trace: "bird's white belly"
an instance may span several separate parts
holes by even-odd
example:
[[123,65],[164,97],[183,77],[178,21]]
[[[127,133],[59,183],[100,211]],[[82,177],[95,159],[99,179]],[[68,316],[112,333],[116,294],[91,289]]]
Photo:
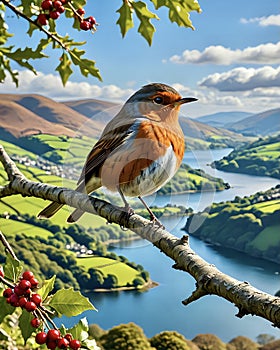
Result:
[[148,167],[142,170],[140,175],[133,180],[127,183],[120,184],[120,188],[124,195],[132,197],[150,195],[158,190],[173,177],[177,170],[178,166],[178,161],[171,145],[166,151],[165,155],[160,157],[156,160],[151,163]]

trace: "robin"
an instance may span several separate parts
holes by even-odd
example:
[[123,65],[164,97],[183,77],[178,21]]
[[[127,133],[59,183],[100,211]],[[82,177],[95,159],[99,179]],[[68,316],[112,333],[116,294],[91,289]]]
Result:
[[[123,106],[120,111],[106,126],[101,136],[88,155],[76,188],[78,192],[90,193],[103,186],[111,191],[119,193],[124,203],[124,210],[129,213],[134,213],[125,197],[138,197],[149,212],[152,221],[160,223],[142,198],[157,191],[163,186],[174,176],[182,161],[185,146],[184,141],[184,135],[178,121],[180,105],[198,100],[192,97],[183,98],[173,87],[160,83],[153,83],[144,86],[130,97]],[[39,218],[49,218],[57,212],[63,205],[54,201],[39,213]],[[78,220],[84,212],[80,209],[75,209],[66,221],[73,222]]]

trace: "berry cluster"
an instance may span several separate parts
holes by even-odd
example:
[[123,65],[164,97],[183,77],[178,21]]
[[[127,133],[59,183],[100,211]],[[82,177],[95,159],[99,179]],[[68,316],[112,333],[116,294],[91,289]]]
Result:
[[48,23],[48,19],[50,18],[54,20],[58,19],[60,16],[60,14],[64,13],[65,9],[63,5],[68,1],[66,0],[43,0],[41,4],[41,6],[42,12],[38,15],[37,20],[39,24],[43,25],[47,25]]
[[[33,291],[38,287],[39,281],[36,279],[31,271],[25,271],[22,276],[19,282],[12,288],[7,288],[3,291],[3,295],[6,299],[9,304],[15,307],[20,307],[25,309],[29,312],[32,312],[36,310],[38,306],[42,304],[42,299],[40,295]],[[37,328],[40,324],[40,320],[38,318],[34,318],[31,322],[32,326]]]
[[[3,291],[3,295],[6,299],[7,303],[15,307],[20,307],[31,313],[34,317],[30,322],[32,327],[36,328],[41,327],[43,323],[47,324],[47,323],[43,316],[46,310],[42,304],[42,299],[40,295],[36,293],[39,283],[31,271],[25,271],[22,275],[17,284],[13,285],[4,278],[3,266],[0,266],[0,279],[3,283],[10,286]],[[81,348],[81,344],[79,340],[73,339],[71,334],[69,333],[62,337],[58,329],[49,329],[47,333],[42,331],[37,333],[35,338],[37,345],[46,344],[48,349],[68,349],[77,350]]]
[[86,18],[84,18],[85,12],[86,11],[82,8],[80,8],[76,11],[78,16],[75,16],[79,19],[80,23],[80,29],[87,31],[88,30],[95,29],[96,22],[95,18],[91,16]]
[[42,344],[46,344],[48,349],[56,349],[57,346],[60,349],[65,349],[69,348],[73,350],[77,350],[80,349],[81,345],[80,341],[72,338],[72,335],[70,334],[69,333],[62,337],[59,330],[54,329],[50,329],[47,333],[43,332],[41,332],[37,333],[35,339],[37,344],[42,345]]

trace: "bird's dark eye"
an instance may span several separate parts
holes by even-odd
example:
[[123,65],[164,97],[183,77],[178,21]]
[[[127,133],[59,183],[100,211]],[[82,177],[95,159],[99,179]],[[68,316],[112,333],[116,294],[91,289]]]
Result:
[[163,97],[159,96],[156,97],[152,100],[157,104],[162,104],[164,100]]

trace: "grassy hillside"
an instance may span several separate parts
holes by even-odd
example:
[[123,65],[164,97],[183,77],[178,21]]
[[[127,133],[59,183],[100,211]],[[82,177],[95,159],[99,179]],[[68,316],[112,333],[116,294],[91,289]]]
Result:
[[276,109],[265,111],[261,113],[252,115],[246,118],[231,124],[227,125],[227,128],[238,133],[241,133],[245,135],[253,136],[257,136],[264,135],[262,136],[274,135],[280,132],[280,108],[276,108]]
[[[215,203],[210,207],[201,212],[191,215],[186,224],[185,230],[201,239],[209,242],[238,250],[253,256],[260,257],[280,264],[280,223],[279,219],[280,215],[280,185],[275,188],[265,192],[260,192],[252,196],[243,198],[237,197],[232,201],[219,203]],[[193,218],[197,222],[201,222],[200,226],[194,230],[192,222]]]
[[216,168],[223,171],[242,173],[261,176],[271,176],[276,178],[280,178],[280,134],[272,137],[261,138],[254,142],[252,142],[233,151],[227,156],[220,160],[213,163]]

